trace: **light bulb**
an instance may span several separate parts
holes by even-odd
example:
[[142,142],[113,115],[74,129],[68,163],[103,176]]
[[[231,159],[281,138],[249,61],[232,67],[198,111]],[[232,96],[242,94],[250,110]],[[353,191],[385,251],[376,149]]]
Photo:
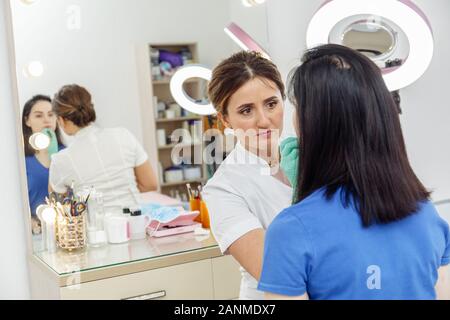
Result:
[[39,132],[34,134],[29,138],[29,142],[33,149],[37,150],[38,151],[47,149],[50,145],[51,142],[50,137],[49,138],[46,134]]
[[36,215],[42,223],[44,221],[42,216],[43,212],[47,207],[48,209],[48,206],[46,205],[39,205],[36,210]]
[[44,72],[44,68],[43,64],[39,61],[31,61],[23,70],[24,76],[28,78],[29,77],[33,77],[35,78],[40,77],[42,76]]
[[47,206],[42,212],[42,217],[45,222],[49,224],[53,224],[55,221],[56,216],[56,212],[55,209],[49,206]]

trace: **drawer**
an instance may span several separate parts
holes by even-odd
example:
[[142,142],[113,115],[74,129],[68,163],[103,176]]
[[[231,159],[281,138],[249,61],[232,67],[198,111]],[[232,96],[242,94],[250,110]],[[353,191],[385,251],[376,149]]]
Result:
[[145,300],[160,299],[164,299],[179,300],[183,299],[204,300],[210,300],[214,298],[213,287],[213,282],[211,263],[210,259],[158,269],[85,283],[75,286],[63,287],[60,291],[62,300],[94,299],[105,300],[114,300],[134,298],[134,297]]
[[226,300],[237,299],[239,296],[241,277],[240,266],[235,259],[231,256],[225,256],[221,257],[212,259],[213,280],[214,286],[214,299],[221,300]]

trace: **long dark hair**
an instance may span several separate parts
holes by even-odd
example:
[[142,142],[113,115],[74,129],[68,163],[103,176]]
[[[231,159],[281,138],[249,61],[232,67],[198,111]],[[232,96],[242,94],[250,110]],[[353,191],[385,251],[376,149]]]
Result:
[[[27,121],[35,104],[41,101],[46,101],[50,103],[52,102],[50,97],[45,95],[35,95],[25,103],[22,114],[22,130],[24,142],[24,146],[25,156],[33,156],[37,153],[31,146],[29,142],[29,137],[33,134],[32,129],[28,126],[26,124]],[[55,133],[58,141],[58,145],[62,145],[60,133],[58,127]]]
[[411,167],[408,159],[397,108],[392,96],[386,86],[379,69],[371,60],[358,52],[343,46],[330,44],[317,47],[306,52],[302,59],[302,64],[290,74],[289,97],[297,107],[300,138],[299,177],[297,196],[299,202],[321,188],[325,188],[326,199],[330,199],[339,189],[343,191],[342,198],[346,207],[353,200],[362,220],[363,225],[367,227],[376,223],[384,224],[399,220],[415,213],[420,202],[429,199],[430,194],[416,176]]

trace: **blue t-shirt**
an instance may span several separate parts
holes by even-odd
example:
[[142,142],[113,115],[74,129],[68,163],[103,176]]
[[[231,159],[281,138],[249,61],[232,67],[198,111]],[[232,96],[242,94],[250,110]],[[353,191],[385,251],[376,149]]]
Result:
[[[31,214],[34,218],[36,215],[36,210],[39,205],[45,204],[45,199],[48,195],[49,173],[49,168],[47,168],[40,163],[37,158],[33,155],[34,156],[26,156],[26,167],[28,187],[28,193],[30,205]],[[65,148],[61,144],[59,147],[59,151]]]
[[353,204],[343,207],[341,188],[328,202],[325,198],[324,189],[320,189],[299,203],[281,212],[269,227],[266,235],[262,273],[258,289],[262,291],[289,296],[298,296],[308,293],[310,300],[342,300],[399,299],[403,300],[422,299],[436,299],[435,286],[437,281],[439,268],[450,263],[450,237],[449,226],[438,214],[431,202],[421,203],[417,213],[399,221],[383,225],[379,224],[364,228],[360,217]]

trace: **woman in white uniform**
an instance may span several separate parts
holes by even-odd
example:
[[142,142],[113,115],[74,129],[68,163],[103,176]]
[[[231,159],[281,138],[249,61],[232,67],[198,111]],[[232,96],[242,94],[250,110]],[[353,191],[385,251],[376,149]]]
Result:
[[208,89],[209,97],[218,112],[219,119],[228,128],[234,130],[238,142],[235,148],[228,156],[205,187],[203,196],[209,209],[212,231],[223,253],[232,255],[241,265],[242,277],[240,299],[264,299],[263,293],[256,289],[261,270],[265,230],[280,211],[291,204],[293,190],[283,173],[279,168],[279,156],[278,139],[283,128],[284,85],[279,72],[273,63],[254,52],[240,52],[223,61],[215,68]]
[[49,175],[50,189],[63,194],[73,182],[76,190],[92,186],[103,194],[104,205],[107,210],[119,209],[125,206],[137,205],[139,201],[139,192],[145,192],[157,190],[157,180],[148,160],[148,156],[134,136],[126,128],[111,128],[105,129],[97,127],[94,123],[96,115],[91,99],[90,93],[83,87],[76,85],[69,85],[63,87],[55,96],[53,100],[53,109],[57,116],[60,127],[67,135],[72,136],[73,140],[67,148],[53,156]]

